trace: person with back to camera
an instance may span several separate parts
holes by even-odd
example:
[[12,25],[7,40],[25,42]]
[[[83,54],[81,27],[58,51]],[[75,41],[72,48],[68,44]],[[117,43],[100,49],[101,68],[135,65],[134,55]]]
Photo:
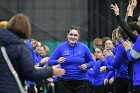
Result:
[[[65,73],[64,69],[58,68],[53,68],[55,67],[50,68],[50,67],[37,70],[34,68],[33,64],[29,50],[26,45],[25,46],[24,40],[30,37],[31,30],[30,23],[28,16],[27,16],[23,14],[17,14],[11,18],[8,22],[6,29],[1,29],[0,32],[0,46],[4,46],[14,68],[18,74],[20,80],[23,85],[24,85],[25,80],[36,81],[44,79],[53,75],[60,76],[64,74]],[[8,67],[1,51],[0,52],[0,93],[20,93],[20,90],[15,79],[12,74]]]
[[86,73],[86,69],[90,67],[92,67],[93,63],[94,63],[93,60],[91,53],[88,47],[84,44],[80,42],[78,42],[80,35],[80,28],[76,26],[71,26],[67,33],[67,37],[68,41],[61,44],[56,48],[53,54],[50,58],[48,62],[49,67],[50,66],[58,64],[60,64],[61,68],[65,69],[66,73],[60,78],[59,77],[58,86],[58,93],[87,93],[87,88]]

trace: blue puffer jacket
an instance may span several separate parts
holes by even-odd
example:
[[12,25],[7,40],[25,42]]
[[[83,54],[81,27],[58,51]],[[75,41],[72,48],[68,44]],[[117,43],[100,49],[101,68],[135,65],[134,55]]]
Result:
[[[42,70],[35,70],[33,64],[31,56],[29,50],[25,44],[21,41],[19,37],[14,34],[10,31],[5,29],[1,29],[0,32],[0,46],[5,46],[6,50],[11,61],[14,67],[17,72],[22,83],[23,85],[25,80],[35,81],[47,78],[48,77],[52,76],[53,70],[52,72],[52,68],[45,68]],[[20,93],[19,89],[15,80],[4,59],[1,50],[0,53],[0,93]]]

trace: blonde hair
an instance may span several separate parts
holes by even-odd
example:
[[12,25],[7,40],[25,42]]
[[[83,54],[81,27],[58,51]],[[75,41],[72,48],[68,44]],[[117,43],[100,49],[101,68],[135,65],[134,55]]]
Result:
[[49,47],[46,45],[43,46],[47,53],[48,51],[49,53]]
[[0,28],[6,28],[8,23],[8,21],[1,21],[0,24]]

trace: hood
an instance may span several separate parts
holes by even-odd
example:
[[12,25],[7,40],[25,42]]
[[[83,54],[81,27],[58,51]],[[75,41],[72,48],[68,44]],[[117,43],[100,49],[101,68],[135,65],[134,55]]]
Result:
[[0,29],[0,46],[7,46],[13,44],[21,44],[22,43],[19,37],[10,31],[5,29]]

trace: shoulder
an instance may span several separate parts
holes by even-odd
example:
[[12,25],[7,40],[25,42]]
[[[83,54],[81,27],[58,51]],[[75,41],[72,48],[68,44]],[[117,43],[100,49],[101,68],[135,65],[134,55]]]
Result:
[[89,47],[85,44],[81,42],[77,42],[78,45],[85,48],[87,48]]
[[10,52],[11,50],[11,55],[13,51],[14,55],[16,53],[22,54],[24,52],[29,52],[29,48],[23,43],[18,43],[20,44],[14,44],[10,45],[7,47]]
[[60,43],[55,49],[55,51],[58,51],[63,49],[67,47],[68,46],[67,42],[63,42],[65,43]]

